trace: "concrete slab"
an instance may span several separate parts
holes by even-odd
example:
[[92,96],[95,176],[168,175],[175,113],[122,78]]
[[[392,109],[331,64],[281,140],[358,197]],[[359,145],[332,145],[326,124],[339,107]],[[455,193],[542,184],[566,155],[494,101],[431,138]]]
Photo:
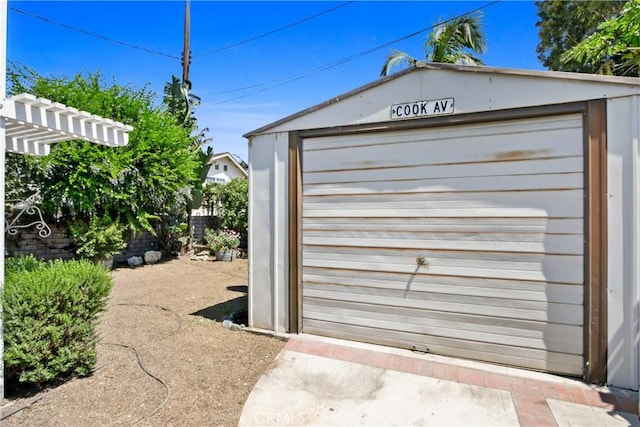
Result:
[[260,379],[245,404],[239,422],[239,426],[300,425],[346,426],[363,425],[479,426],[552,427],[625,426],[638,427],[638,393],[630,390],[591,386],[575,379],[544,373],[428,354],[420,354],[406,350],[302,334],[291,336],[276,361],[275,367]]
[[278,358],[276,366],[259,380],[246,402],[239,422],[239,426],[300,425],[362,425],[390,426],[409,425],[460,426],[518,426],[519,422],[510,393],[505,391],[444,380],[301,353],[284,351]]
[[552,399],[547,399],[547,403],[559,427],[640,427],[640,421],[637,415],[621,412],[610,411],[606,409],[598,408]]

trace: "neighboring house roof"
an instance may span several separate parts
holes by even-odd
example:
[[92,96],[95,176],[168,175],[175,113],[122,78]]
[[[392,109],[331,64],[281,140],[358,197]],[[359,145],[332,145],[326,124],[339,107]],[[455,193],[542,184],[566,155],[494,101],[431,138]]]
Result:
[[235,167],[240,171],[243,176],[248,177],[248,173],[246,169],[235,159],[233,155],[228,152],[217,154],[212,155],[210,159],[207,161],[207,165],[212,165],[219,161],[223,159],[228,158]]
[[23,93],[0,101],[0,116],[4,118],[5,126],[6,151],[35,155],[47,155],[50,151],[50,144],[68,140],[82,140],[112,147],[128,145],[128,132],[134,128],[127,125],[97,116],[71,107],[29,94]]

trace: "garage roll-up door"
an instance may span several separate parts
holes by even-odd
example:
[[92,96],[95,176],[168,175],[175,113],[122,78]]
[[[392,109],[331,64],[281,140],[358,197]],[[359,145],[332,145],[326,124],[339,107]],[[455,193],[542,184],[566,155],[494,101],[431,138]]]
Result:
[[583,129],[581,114],[421,129],[306,138],[302,142],[302,332],[422,350],[438,354],[462,357],[573,375],[583,373],[583,263],[584,234]]

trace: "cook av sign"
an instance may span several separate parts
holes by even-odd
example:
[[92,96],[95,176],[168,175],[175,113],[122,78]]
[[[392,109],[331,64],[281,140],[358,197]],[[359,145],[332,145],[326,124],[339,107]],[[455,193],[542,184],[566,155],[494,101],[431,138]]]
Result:
[[444,99],[430,100],[391,105],[391,119],[394,120],[436,115],[449,114],[454,112],[454,98],[446,98]]

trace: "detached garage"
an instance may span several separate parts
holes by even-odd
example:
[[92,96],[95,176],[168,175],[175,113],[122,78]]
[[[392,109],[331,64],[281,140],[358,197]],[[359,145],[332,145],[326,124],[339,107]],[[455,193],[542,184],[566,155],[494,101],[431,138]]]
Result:
[[249,322],[252,327],[282,332],[307,333],[356,340],[581,377],[588,381],[638,390],[640,283],[638,268],[640,233],[640,83],[638,79],[433,64],[420,64],[244,135],[249,139],[250,233]]

